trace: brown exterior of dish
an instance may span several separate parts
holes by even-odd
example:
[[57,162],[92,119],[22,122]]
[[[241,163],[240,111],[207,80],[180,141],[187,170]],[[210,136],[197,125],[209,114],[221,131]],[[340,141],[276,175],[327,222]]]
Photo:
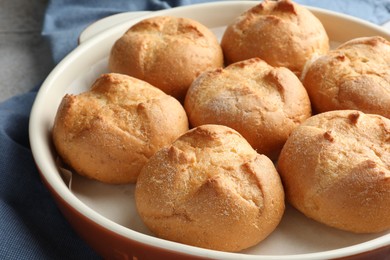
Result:
[[[62,213],[77,233],[99,254],[105,259],[131,259],[135,260],[148,259],[204,259],[204,258],[167,250],[150,245],[146,245],[134,240],[119,235],[94,222],[94,221],[83,215],[68,202],[64,200],[58,192],[49,184],[41,170],[38,167],[43,183],[47,187]],[[388,260],[390,253],[390,245],[373,250],[338,259],[353,260],[364,260],[369,259]]]
[[84,215],[74,208],[60,196],[46,180],[43,174],[40,174],[43,182],[50,192],[61,212],[81,238],[85,240],[97,253],[105,259],[131,259],[135,260],[174,259],[186,259],[190,260],[203,259],[205,258],[173,251],[149,245],[127,238],[108,229],[98,224]]
[[[152,245],[147,245],[131,239],[122,236],[96,223],[92,220],[83,215],[62,198],[54,188],[49,184],[39,168],[38,168],[42,181],[51,194],[59,209],[75,231],[83,239],[101,256],[105,259],[121,259],[144,260],[167,259],[190,260],[209,259],[204,257],[200,257],[179,252],[171,251],[163,248],[159,248]],[[370,259],[387,260],[390,253],[390,245],[378,248],[374,250],[337,259],[344,260],[366,260]]]

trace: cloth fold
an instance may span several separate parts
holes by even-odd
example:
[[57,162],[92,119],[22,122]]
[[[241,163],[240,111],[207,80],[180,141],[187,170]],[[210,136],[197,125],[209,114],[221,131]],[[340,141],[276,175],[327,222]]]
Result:
[[[121,12],[132,11],[140,11],[144,10],[153,11],[186,5],[204,3],[213,1],[197,0],[170,0],[166,1],[156,0],[150,0],[146,1],[138,0],[133,1],[125,0],[108,1],[106,0],[90,0],[77,2],[73,0],[60,0],[56,1],[51,1],[46,12],[42,34],[48,38],[51,44],[52,50],[52,55],[55,63],[58,63],[63,57],[77,46],[77,39],[83,29],[93,22],[101,18]],[[212,0],[215,2],[219,0]]]
[[[0,165],[0,259],[96,259],[100,258],[71,228],[59,211],[49,193],[43,185],[33,160],[29,144],[28,132],[29,114],[39,86],[26,93],[12,98],[0,104],[0,148],[1,152]],[[80,33],[86,26],[99,19],[119,12],[149,10],[159,10],[184,5],[207,2],[200,0],[173,0],[169,1],[153,0],[118,0],[114,1],[98,0],[50,0],[46,11],[42,35],[47,38],[51,45],[48,55],[52,55],[53,59],[56,64],[67,54],[77,46],[77,40]],[[380,24],[390,19],[390,0],[296,0],[300,4],[316,6],[356,16],[375,23]]]

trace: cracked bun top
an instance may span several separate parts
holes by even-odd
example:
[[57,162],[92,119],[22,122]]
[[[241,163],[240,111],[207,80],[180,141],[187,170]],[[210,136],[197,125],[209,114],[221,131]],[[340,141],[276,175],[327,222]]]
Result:
[[289,0],[280,0],[276,1],[266,0],[243,13],[234,20],[227,28],[222,38],[221,45],[224,53],[225,61],[228,64],[255,57],[258,57],[264,60],[272,66],[287,67],[299,77],[304,68],[306,62],[316,56],[324,54],[329,50],[329,39],[325,30],[321,22],[306,8]]
[[296,75],[286,68],[272,67],[257,57],[232,64],[225,68],[205,72],[196,79],[188,90],[184,105],[191,125],[196,126],[204,124],[220,124],[228,126],[234,129],[244,136],[248,141],[259,153],[267,155],[272,159],[277,159],[279,153],[292,130],[311,115],[311,107],[309,98],[305,89]]
[[257,244],[272,232],[280,221],[284,211],[284,191],[278,174],[271,160],[265,156],[258,154],[240,134],[233,129],[220,125],[205,125],[194,128],[183,135],[170,146],[158,151],[148,162],[142,170],[137,183],[135,197],[138,211],[142,219],[149,229],[159,237],[178,242],[210,249],[229,251],[238,251]]
[[308,67],[306,72],[303,78],[303,82],[308,92],[314,107],[317,112],[323,112],[332,110],[347,109],[354,109],[362,111],[366,113],[378,114],[390,118],[390,42],[383,38],[378,36],[353,39],[341,45],[336,49],[312,62]]
[[390,229],[390,120],[379,115],[367,114],[354,110],[341,110],[322,113],[310,118],[293,131],[282,150],[278,163],[278,170],[280,174],[285,188],[287,200],[307,216],[327,225],[344,230],[360,233],[367,233],[378,232]]
[[112,72],[123,73],[143,80],[162,90],[167,94],[174,96],[180,100],[183,99],[188,88],[194,79],[202,72],[208,69],[218,68],[223,66],[223,57],[222,50],[216,37],[207,27],[192,19],[167,16],[158,16],[142,20],[133,26],[119,39],[115,43],[111,50],[109,61],[109,67]]
[[188,130],[188,120],[184,109],[177,100],[145,82],[129,76],[111,73],[101,75],[95,82],[89,91],[76,95],[66,95],[63,99],[57,112],[52,133],[54,144],[58,153],[62,159],[66,163],[78,173],[87,177],[108,183],[122,183],[135,182],[141,169],[148,159],[158,150],[163,147],[171,144],[175,139]]

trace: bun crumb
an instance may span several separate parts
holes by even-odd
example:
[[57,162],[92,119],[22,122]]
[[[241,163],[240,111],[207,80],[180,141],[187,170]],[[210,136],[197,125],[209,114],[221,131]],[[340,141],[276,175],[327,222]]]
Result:
[[210,249],[235,252],[242,250],[258,243],[266,237],[276,228],[282,217],[284,210],[284,191],[278,174],[272,162],[266,156],[258,154],[240,134],[231,128],[219,125],[203,125],[190,130],[175,141],[172,145],[157,152],[148,162],[142,170],[137,183],[135,197],[138,211],[143,221],[153,233],[162,238],[178,242]]

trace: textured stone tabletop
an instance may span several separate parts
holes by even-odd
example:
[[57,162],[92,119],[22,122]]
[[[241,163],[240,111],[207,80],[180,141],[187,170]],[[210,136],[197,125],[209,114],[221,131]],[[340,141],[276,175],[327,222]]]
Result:
[[14,95],[28,91],[35,86],[41,83],[53,67],[50,52],[49,46],[41,36],[41,29],[43,21],[43,16],[48,0],[0,0],[0,97],[0,102]]

